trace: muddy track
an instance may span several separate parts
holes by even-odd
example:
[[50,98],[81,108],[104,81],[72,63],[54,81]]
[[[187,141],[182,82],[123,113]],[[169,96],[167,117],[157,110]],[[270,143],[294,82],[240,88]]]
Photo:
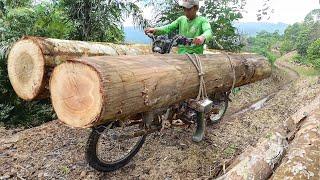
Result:
[[[15,133],[11,130],[0,130],[0,177],[20,179],[107,179],[180,179],[211,178],[223,172],[224,168],[230,163],[232,159],[244,151],[247,147],[255,145],[260,137],[266,136],[268,132],[277,126],[293,113],[310,102],[320,91],[320,84],[313,78],[300,78],[291,70],[282,70],[289,69],[285,65],[276,63],[278,67],[270,78],[257,83],[244,86],[236,95],[232,95],[232,102],[225,118],[220,123],[208,127],[204,141],[196,144],[190,139],[195,128],[173,128],[149,135],[146,142],[140,151],[126,167],[111,173],[104,173],[98,172],[88,166],[84,158],[85,146],[90,130],[81,130],[67,127],[58,121],[53,121],[34,128]],[[257,109],[253,105],[269,96]]]

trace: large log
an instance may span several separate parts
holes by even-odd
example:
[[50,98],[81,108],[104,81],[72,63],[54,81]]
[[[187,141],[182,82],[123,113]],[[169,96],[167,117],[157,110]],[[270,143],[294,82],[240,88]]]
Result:
[[[268,179],[272,176],[270,179],[319,179],[320,175],[320,152],[320,131],[319,127],[320,121],[320,111],[319,107],[320,103],[320,94],[316,99],[301,108],[284,122],[271,132],[268,133],[265,137],[261,137],[255,147],[248,147],[242,154],[237,157],[227,169],[227,173],[216,179],[219,180],[230,179],[234,180],[257,179]],[[292,141],[290,145],[287,144],[291,139]]]
[[264,137],[260,139],[258,144],[254,147],[250,147],[235,159],[235,160],[230,166],[227,173],[216,179],[219,180],[227,180],[232,179],[232,180],[263,179],[268,179],[272,175],[274,167],[280,162],[285,153],[285,149],[287,145],[287,142],[285,138],[285,133],[282,128],[278,128],[273,132],[268,134],[268,138]]
[[304,120],[299,130],[296,134],[294,138],[289,147],[288,152],[285,157],[282,161],[281,165],[277,168],[272,179],[278,180],[287,179],[320,179],[320,108],[318,108],[308,117]]
[[10,81],[14,89],[18,96],[25,100],[39,99],[49,97],[48,85],[50,74],[55,66],[64,62],[68,59],[84,56],[118,55],[134,55],[149,54],[151,53],[150,46],[146,45],[122,45],[106,43],[75,41],[46,38],[36,37],[25,37],[14,44],[9,54],[8,61],[8,73]]
[[[198,73],[191,61],[184,55],[143,55],[141,56],[115,56],[89,57],[69,61],[60,65],[54,69],[50,82],[51,99],[55,110],[59,119],[68,124],[75,127],[89,127],[94,126],[115,118],[123,119],[131,115],[170,105],[179,101],[197,96],[199,85],[199,80]],[[269,77],[271,73],[271,66],[266,59],[260,56],[252,54],[236,54],[230,55],[231,62],[225,54],[200,55],[205,74],[204,76],[208,92],[223,91],[228,91],[232,87],[235,71],[235,85],[236,87],[263,79]],[[233,64],[234,72],[232,68],[231,63]]]

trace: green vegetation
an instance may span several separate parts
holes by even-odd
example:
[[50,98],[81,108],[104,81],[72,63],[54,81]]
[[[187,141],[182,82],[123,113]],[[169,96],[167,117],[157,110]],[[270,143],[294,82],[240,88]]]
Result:
[[258,53],[267,57],[272,64],[278,57],[292,51],[296,51],[299,53],[294,58],[295,62],[298,63],[312,66],[316,68],[320,68],[320,52],[319,54],[320,46],[320,9],[315,9],[308,14],[305,18],[304,22],[291,25],[285,30],[284,35],[280,35],[276,31],[275,33],[261,32],[255,37],[251,37],[246,39],[247,47],[244,49],[254,52]]
[[249,51],[257,53],[262,55],[268,58],[268,60],[272,63],[274,63],[276,59],[280,56],[279,46],[280,40],[281,42],[282,37],[277,31],[273,33],[265,32],[267,31],[263,31],[259,33],[254,37],[250,37],[245,41],[247,41],[247,45],[245,48],[246,51]]
[[320,37],[319,39],[313,42],[308,48],[307,52],[307,56],[309,60],[309,62],[315,66],[315,67],[320,68]]
[[40,4],[33,7],[30,1],[1,1],[2,7],[1,5],[0,28],[0,36],[1,40],[0,47],[0,94],[1,92],[0,101],[0,122],[4,123],[7,126],[15,125],[30,126],[37,125],[56,117],[55,116],[48,100],[45,100],[29,102],[23,101],[17,97],[13,90],[8,78],[6,60],[9,47],[15,41],[25,35],[35,35],[60,38],[67,38],[72,27],[70,26],[62,12],[53,4]]
[[237,150],[237,148],[235,144],[232,144],[228,146],[224,151],[224,155],[226,155],[228,157],[234,155]]

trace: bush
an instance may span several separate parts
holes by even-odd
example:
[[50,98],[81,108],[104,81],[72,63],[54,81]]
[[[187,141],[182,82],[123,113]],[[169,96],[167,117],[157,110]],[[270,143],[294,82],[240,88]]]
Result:
[[6,66],[7,68],[6,57],[6,47],[3,43],[1,48],[3,49],[0,55],[0,95],[1,93],[0,100],[0,123],[3,123],[6,127],[19,126],[30,127],[38,125],[51,120],[56,117],[50,104],[48,100],[35,101],[31,102],[24,101],[17,97],[9,81]]
[[320,68],[320,39],[318,39],[309,46],[307,52],[307,56],[309,60],[310,63],[317,68]]
[[293,50],[294,50],[295,46],[294,47],[294,43],[290,42],[292,41],[285,40],[281,43],[280,50],[280,51],[282,55],[287,53]]
[[257,53],[264,56],[268,59],[270,63],[274,64],[277,58],[278,47],[279,42],[282,38],[279,32],[270,33],[265,31],[261,31],[254,37],[252,37],[248,38],[249,51]]
[[0,123],[8,127],[17,126],[21,126],[30,127],[42,124],[44,122],[50,121],[57,116],[54,113],[49,100],[45,100],[29,102],[23,100],[17,97],[10,83],[7,72],[7,53],[11,44],[25,35],[35,35],[56,38],[67,38],[71,29],[72,31],[70,24],[68,23],[60,10],[55,8],[54,4],[40,4],[32,8],[30,7],[18,7],[12,8],[8,6],[4,15],[0,16],[0,36],[1,40],[0,45],[0,117]]
[[308,65],[309,63],[309,61],[307,57],[305,56],[303,56],[299,54],[297,54],[297,55],[293,57],[294,62],[299,64]]

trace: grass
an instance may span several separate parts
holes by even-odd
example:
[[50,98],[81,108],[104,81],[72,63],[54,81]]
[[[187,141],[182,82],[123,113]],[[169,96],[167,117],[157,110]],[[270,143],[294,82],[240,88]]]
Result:
[[[290,67],[295,70],[297,72],[302,76],[320,76],[320,69],[317,69],[311,66],[303,65],[304,64],[300,65],[295,65]],[[296,56],[297,58],[297,54],[296,52],[292,52],[283,56],[278,59],[280,61],[284,61],[292,63],[296,62],[295,61]]]
[[270,132],[266,135],[266,138],[270,140],[273,134]]
[[65,175],[70,173],[70,169],[66,166],[62,166],[60,167],[62,174],[64,174]]
[[236,145],[234,144],[232,144],[224,150],[224,154],[229,157],[230,155],[231,157],[234,153],[235,155],[235,153],[237,149]]
[[300,75],[305,76],[320,76],[320,70],[316,69],[312,67],[301,66],[297,66],[292,68],[297,71]]

